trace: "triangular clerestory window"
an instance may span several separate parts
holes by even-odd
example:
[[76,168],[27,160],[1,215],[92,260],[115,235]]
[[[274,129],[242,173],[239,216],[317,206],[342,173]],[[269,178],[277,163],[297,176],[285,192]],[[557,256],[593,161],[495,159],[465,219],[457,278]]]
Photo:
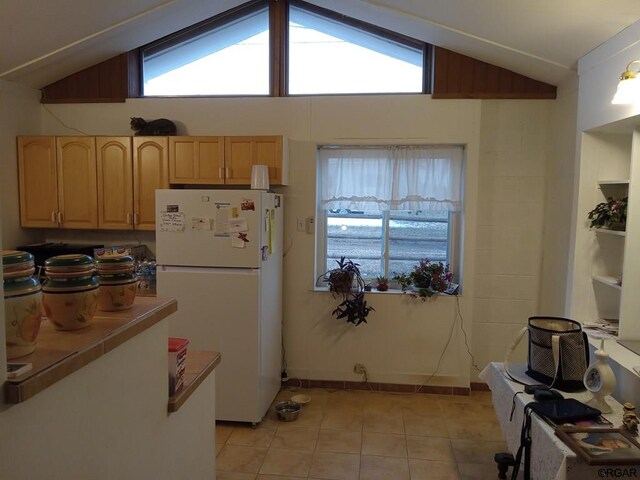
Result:
[[143,96],[225,96],[420,93],[427,93],[427,44],[298,0],[255,0],[159,40],[141,48]]

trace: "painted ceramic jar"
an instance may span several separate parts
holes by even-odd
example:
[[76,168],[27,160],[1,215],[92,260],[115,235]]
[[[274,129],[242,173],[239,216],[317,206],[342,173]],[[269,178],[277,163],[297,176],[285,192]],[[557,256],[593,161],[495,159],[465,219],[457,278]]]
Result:
[[10,360],[30,354],[35,350],[41,323],[44,315],[43,296],[40,283],[36,278],[32,277],[34,270],[33,255],[26,252],[12,250],[3,252],[3,271],[5,326],[7,357]]
[[87,327],[93,318],[97,309],[97,302],[99,290],[98,278],[94,274],[94,263],[92,258],[86,255],[72,254],[53,257],[45,261],[45,273],[47,280],[43,287],[44,307],[47,316],[57,330],[75,330]]
[[136,296],[138,285],[138,278],[134,272],[134,259],[130,256],[122,255],[124,256],[112,256],[100,257],[96,262],[99,278],[100,290],[99,288],[98,309],[102,311],[115,311],[129,309],[133,304]]
[[138,287],[138,278],[133,272],[110,275],[99,275],[99,284],[98,309],[102,311],[114,311],[123,310],[131,308],[135,300]]

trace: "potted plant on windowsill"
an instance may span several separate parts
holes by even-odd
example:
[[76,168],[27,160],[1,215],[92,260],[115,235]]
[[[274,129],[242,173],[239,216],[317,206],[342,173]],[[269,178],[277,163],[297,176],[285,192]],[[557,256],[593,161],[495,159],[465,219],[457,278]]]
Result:
[[329,286],[329,290],[335,296],[341,296],[342,301],[332,313],[338,319],[346,319],[347,322],[352,323],[357,326],[361,323],[366,323],[366,316],[375,309],[366,303],[365,296],[365,287],[366,283],[360,274],[359,265],[342,257],[336,261],[338,267],[328,271],[319,277]]
[[408,293],[415,298],[419,298],[423,301],[437,293],[441,293],[445,292],[451,283],[453,276],[448,264],[444,264],[441,262],[431,262],[427,257],[418,262],[410,273],[403,273],[395,275],[393,279],[399,283],[403,293]]
[[387,277],[383,276],[379,276],[376,278],[377,286],[376,284],[376,289],[381,292],[386,291],[387,291],[389,287],[388,284],[389,281]]
[[628,197],[618,198],[609,197],[606,202],[599,203],[595,208],[588,213],[588,218],[590,221],[590,227],[595,228],[603,228],[621,231],[625,230],[626,225],[627,207]]

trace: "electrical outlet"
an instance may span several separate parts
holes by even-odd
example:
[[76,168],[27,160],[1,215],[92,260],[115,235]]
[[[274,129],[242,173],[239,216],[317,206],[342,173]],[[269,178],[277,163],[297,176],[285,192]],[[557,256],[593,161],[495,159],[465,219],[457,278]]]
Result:
[[354,373],[359,374],[364,374],[366,371],[364,364],[360,363],[356,363],[353,368]]
[[315,221],[314,217],[307,217],[306,222],[306,230],[307,234],[314,234],[315,230]]
[[297,220],[297,231],[301,232],[305,232],[306,230],[306,219],[303,217],[298,217]]

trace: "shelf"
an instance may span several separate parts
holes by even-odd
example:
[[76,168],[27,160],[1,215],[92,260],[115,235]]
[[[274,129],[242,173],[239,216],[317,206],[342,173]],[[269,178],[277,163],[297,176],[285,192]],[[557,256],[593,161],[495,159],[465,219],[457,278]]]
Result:
[[202,382],[215,368],[221,362],[221,354],[217,352],[205,351],[193,351],[187,350],[187,356],[183,387],[175,394],[169,397],[168,412],[176,412],[185,402]]
[[617,284],[617,279],[614,277],[610,276],[596,275],[592,275],[592,279],[597,282],[616,289],[621,290],[622,286]]
[[625,185],[628,186],[630,182],[629,178],[624,180],[606,180],[598,181],[598,183],[601,187],[604,186],[621,186]]
[[594,230],[598,233],[609,235],[625,237],[626,235],[626,231],[617,230],[613,230],[604,228],[599,228]]

